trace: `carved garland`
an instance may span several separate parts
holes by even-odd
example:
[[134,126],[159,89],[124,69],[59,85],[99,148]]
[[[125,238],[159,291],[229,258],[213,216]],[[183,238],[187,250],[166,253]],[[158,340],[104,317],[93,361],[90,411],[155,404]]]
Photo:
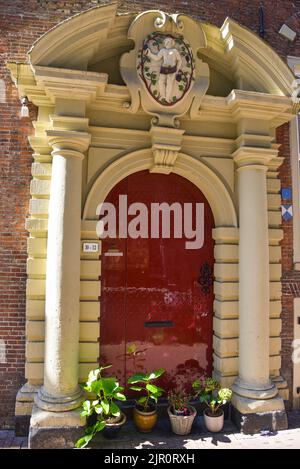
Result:
[[[192,81],[196,80],[194,79],[195,62],[192,50],[188,42],[181,36],[176,36],[169,34],[164,34],[155,32],[148,35],[143,42],[142,47],[138,52],[137,61],[137,66],[138,74],[150,95],[154,98],[156,102],[165,106],[171,106],[179,102],[186,94],[190,88]],[[158,63],[154,63],[148,55],[149,50],[157,54],[163,49],[164,40],[168,38],[174,40],[174,47],[180,54],[182,61],[180,69],[174,71],[175,77],[173,88],[172,98],[170,102],[161,97],[158,84],[162,66]]]

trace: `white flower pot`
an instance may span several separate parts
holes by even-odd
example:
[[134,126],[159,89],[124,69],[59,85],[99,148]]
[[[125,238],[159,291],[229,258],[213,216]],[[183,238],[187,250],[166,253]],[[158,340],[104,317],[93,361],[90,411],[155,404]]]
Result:
[[185,415],[176,415],[171,412],[170,406],[167,410],[169,416],[172,429],[173,432],[178,435],[186,435],[190,433],[191,431],[192,425],[197,413],[196,409],[192,406],[187,407],[193,411],[190,415],[183,416]]
[[204,416],[204,422],[206,427],[208,431],[215,433],[221,431],[224,425],[224,413],[222,409],[220,409],[221,413],[221,415],[215,416],[211,416],[207,415],[208,409],[205,409],[203,414]]

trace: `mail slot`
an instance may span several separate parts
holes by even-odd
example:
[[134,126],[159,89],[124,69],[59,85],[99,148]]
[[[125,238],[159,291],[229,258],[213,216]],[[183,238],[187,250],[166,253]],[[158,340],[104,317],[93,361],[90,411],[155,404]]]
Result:
[[149,322],[145,322],[144,325],[146,327],[158,328],[167,327],[173,327],[174,325],[172,321],[147,321]]

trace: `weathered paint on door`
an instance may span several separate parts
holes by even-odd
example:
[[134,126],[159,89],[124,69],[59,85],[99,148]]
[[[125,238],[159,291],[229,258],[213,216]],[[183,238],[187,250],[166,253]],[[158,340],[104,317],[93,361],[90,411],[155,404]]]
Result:
[[[128,205],[135,202],[143,202],[147,207],[150,215],[150,203],[204,203],[204,246],[199,249],[185,249],[186,238],[178,238],[132,239],[108,238],[102,241],[102,260],[100,329],[100,363],[114,365],[109,371],[118,376],[123,385],[130,375],[139,371],[150,371],[157,368],[165,367],[166,373],[159,383],[167,389],[181,381],[186,385],[204,372],[211,373],[212,367],[213,270],[213,250],[212,229],[214,225],[212,213],[207,201],[198,188],[185,179],[175,174],[166,175],[152,174],[147,171],[143,171],[134,174],[121,181],[110,193],[106,200],[118,207],[119,195],[128,195]],[[171,235],[173,226],[173,220],[171,226]],[[149,214],[149,226],[151,222]]]

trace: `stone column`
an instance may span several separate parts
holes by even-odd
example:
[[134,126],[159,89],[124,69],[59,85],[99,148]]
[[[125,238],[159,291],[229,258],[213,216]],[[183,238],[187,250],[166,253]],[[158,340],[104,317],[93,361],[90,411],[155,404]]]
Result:
[[90,141],[90,135],[84,132],[49,130],[47,134],[49,142],[53,149],[52,154],[53,158],[49,210],[47,253],[46,288],[45,333],[44,385],[40,388],[35,402],[39,408],[47,411],[56,412],[68,411],[79,407],[82,401],[82,393],[78,383],[79,339],[79,308],[80,286],[80,252],[81,206],[82,162],[84,156],[83,152],[87,149]]
[[286,417],[282,400],[278,395],[278,390],[269,377],[269,246],[267,200],[266,174],[268,161],[276,156],[273,149],[241,147],[234,154],[234,159],[238,167],[239,219],[239,362],[239,375],[232,388],[234,392],[232,402],[235,409],[235,419],[245,433],[254,433],[263,428],[281,429],[286,426]]

